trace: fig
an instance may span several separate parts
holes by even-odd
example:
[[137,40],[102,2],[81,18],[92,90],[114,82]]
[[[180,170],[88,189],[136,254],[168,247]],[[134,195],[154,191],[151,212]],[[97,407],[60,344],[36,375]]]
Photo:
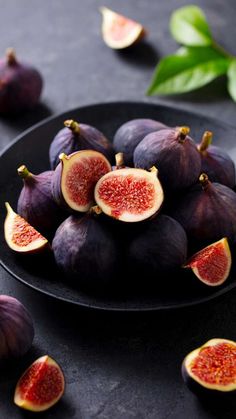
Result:
[[131,120],[121,125],[114,135],[114,139],[113,144],[116,152],[123,152],[125,164],[132,166],[133,164],[133,154],[135,149],[139,143],[143,140],[145,136],[151,133],[167,128],[165,125],[160,122],[150,119],[144,119],[140,118]]
[[23,356],[31,347],[34,336],[34,328],[32,318],[30,314],[24,305],[17,299],[7,295],[0,295],[0,337],[1,335],[0,344],[0,360]]
[[76,151],[85,150],[89,149],[97,151],[105,155],[107,159],[111,162],[113,158],[114,154],[112,145],[109,141],[99,130],[92,126],[80,123],[73,120],[66,120],[64,123],[65,127],[59,131],[53,140],[50,146],[49,152],[49,156],[51,169],[55,169],[60,161],[58,156],[62,153],[69,155]]
[[18,61],[15,52],[11,47],[6,52],[6,57],[0,61],[0,113],[5,114],[15,114],[33,108],[38,102],[42,90],[43,82],[41,75],[35,68],[28,64]]
[[116,244],[108,228],[95,217],[94,212],[99,211],[96,207],[91,209],[89,213],[80,218],[76,215],[69,216],[58,228],[52,243],[52,247],[56,263],[59,267],[74,283],[86,288],[95,288],[112,281],[112,277],[115,271],[117,256],[117,249]]
[[4,225],[4,229],[5,239],[9,247],[16,252],[23,253],[34,253],[39,252],[45,249],[48,245],[48,240],[44,237],[26,221],[26,220],[16,213],[13,210],[8,202],[6,202],[7,215],[5,221]]
[[59,206],[68,210],[73,210],[81,212],[86,212],[93,205],[94,199],[94,188],[98,180],[105,174],[111,170],[110,164],[103,154],[93,150],[84,150],[73,153],[68,156],[62,152],[59,157],[61,162],[57,167],[54,173],[52,181],[52,192],[54,199]]
[[190,131],[188,127],[178,127],[165,129],[149,134],[139,143],[134,152],[134,165],[139,168],[148,169],[154,165],[158,167],[161,181],[165,191],[165,189],[173,191],[186,189],[197,181],[201,168],[201,158],[194,142],[188,135]]
[[191,390],[200,396],[224,396],[232,394],[235,398],[236,382],[236,343],[230,340],[218,338],[210,340],[200,347],[194,350],[186,356],[182,364],[182,372],[183,380]]
[[127,247],[127,259],[128,265],[135,268],[135,269],[140,275],[147,274],[155,280],[155,276],[159,273],[165,273],[173,271],[178,268],[181,267],[186,260],[187,254],[187,237],[185,232],[181,225],[172,218],[165,215],[158,215],[158,216],[145,223],[142,229],[133,236]]
[[23,374],[20,378],[16,386],[14,397],[14,403],[19,407],[31,411],[38,412],[45,411],[57,403],[64,393],[65,383],[63,372],[60,367],[56,362],[56,361],[47,355],[45,355],[37,359]]
[[182,225],[186,232],[190,241],[198,247],[200,246],[207,245],[219,240],[223,237],[227,237],[233,243],[236,239],[236,196],[235,192],[226,186],[218,183],[211,183],[207,175],[203,173],[200,175],[198,183],[192,187],[170,212],[170,215],[178,221]]
[[128,168],[110,172],[100,178],[95,187],[95,198],[96,202],[103,212],[109,216],[124,222],[136,222],[147,219],[156,213],[161,207],[164,197],[162,187],[157,176],[158,171],[154,166],[150,172],[140,169]]
[[115,12],[111,10],[106,7],[101,7],[100,10],[102,14],[103,21],[102,22],[102,33],[103,39],[107,46],[113,49],[124,49],[129,47],[143,38],[145,34],[145,30],[143,26],[139,23]]
[[235,166],[233,161],[227,153],[220,148],[211,144],[213,135],[211,131],[206,131],[203,135],[201,142],[198,146],[198,149],[200,153],[202,162],[201,171],[207,174],[212,182],[217,182],[232,188],[235,186]]
[[224,283],[228,277],[230,272],[232,261],[231,254],[227,238],[224,238],[206,247],[195,254],[188,260],[184,266],[186,268],[191,268],[193,272],[200,281],[207,285],[212,286],[218,286]]
[[19,215],[35,228],[43,232],[53,231],[62,222],[65,217],[63,212],[55,202],[52,195],[52,181],[53,171],[46,171],[36,175],[30,173],[26,166],[24,164],[18,168],[18,175],[23,179],[24,185],[22,189],[18,200],[17,211]]

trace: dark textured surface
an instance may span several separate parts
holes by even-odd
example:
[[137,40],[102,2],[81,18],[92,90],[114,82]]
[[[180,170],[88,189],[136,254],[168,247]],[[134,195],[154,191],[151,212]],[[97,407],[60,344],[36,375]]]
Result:
[[[56,358],[65,371],[67,386],[64,398],[56,407],[40,416],[46,418],[153,419],[235,418],[236,402],[224,404],[201,402],[188,391],[182,382],[180,371],[181,362],[186,353],[212,337],[223,337],[236,340],[236,319],[235,290],[218,300],[198,307],[169,313],[127,314],[113,314],[90,312],[59,303],[39,295],[19,284],[1,269],[0,274],[1,292],[18,297],[28,308],[34,317],[36,334],[32,351],[20,361],[6,366],[0,371],[0,418],[28,418],[34,416],[18,410],[12,403],[15,382],[26,366],[38,356],[48,353]],[[1,1],[0,26],[1,30],[0,45],[1,54],[10,45],[14,46],[22,57],[34,63],[43,72],[45,83],[42,104],[33,112],[13,120],[0,119],[1,146],[5,146],[19,133],[44,117],[74,107],[91,103],[122,99],[144,100],[156,103],[161,99],[145,97],[145,92],[158,57],[176,50],[176,43],[171,40],[168,30],[168,21],[171,10],[188,2],[173,0],[167,2],[149,0],[107,1],[107,5],[143,22],[149,32],[147,40],[132,50],[121,53],[112,51],[103,44],[100,35],[100,18],[97,7],[104,2],[92,0],[81,1],[75,0],[68,2],[56,0],[45,2],[22,0]],[[161,102],[173,103],[178,107],[195,110],[235,125],[235,106],[227,96],[225,80],[220,80],[197,92],[174,98],[162,98]],[[194,2],[204,7],[216,38],[233,53],[236,53],[235,46],[236,29],[235,22],[236,7],[234,0],[224,2],[220,0],[203,0]]]

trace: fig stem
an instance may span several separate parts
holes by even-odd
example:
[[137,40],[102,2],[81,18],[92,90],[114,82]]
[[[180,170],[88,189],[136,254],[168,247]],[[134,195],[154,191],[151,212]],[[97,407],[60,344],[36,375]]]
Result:
[[68,160],[68,156],[64,153],[60,153],[59,158],[60,161],[65,162],[63,161]]
[[115,157],[116,166],[119,170],[119,168],[124,168],[125,164],[124,166],[124,154],[121,152],[120,152],[116,154]]
[[97,205],[93,206],[89,209],[89,214],[101,215],[100,214],[102,213],[102,209]]
[[10,202],[5,202],[5,206],[8,213],[13,211],[9,203]]
[[29,176],[31,176],[31,174],[25,165],[21,165],[17,170],[18,175],[23,179],[25,179]]
[[74,134],[78,134],[80,130],[80,126],[79,125],[76,121],[72,120],[67,120],[65,121],[64,122],[64,126],[70,129]]
[[189,133],[190,132],[190,128],[186,126],[180,126],[182,127],[178,127],[178,140],[181,144],[182,143],[184,142],[186,137]]
[[206,151],[210,144],[211,144],[213,136],[213,133],[210,131],[205,131],[202,137],[201,143],[199,144],[198,149],[201,153],[202,152]]
[[157,168],[154,166],[152,166],[149,170],[151,173],[157,177],[158,177],[158,173],[159,173]]
[[208,174],[202,173],[199,178],[199,180],[204,190],[209,184],[209,179],[207,175]]
[[14,49],[12,48],[7,48],[6,52],[6,56],[7,64],[9,65],[13,65],[17,63],[16,54]]

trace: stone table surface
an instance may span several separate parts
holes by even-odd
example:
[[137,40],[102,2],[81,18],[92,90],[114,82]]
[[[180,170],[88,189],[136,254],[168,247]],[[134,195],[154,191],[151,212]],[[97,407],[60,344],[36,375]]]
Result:
[[[44,418],[109,419],[184,419],[235,418],[236,400],[227,404],[203,402],[190,393],[181,380],[180,367],[183,357],[191,350],[212,337],[223,337],[236,340],[236,290],[207,304],[177,311],[150,313],[113,313],[84,310],[47,298],[19,284],[0,267],[0,289],[2,294],[9,294],[21,300],[32,314],[35,324],[35,337],[32,349],[22,360],[2,366],[0,377],[0,419],[31,418],[33,414],[19,410],[12,401],[16,381],[25,368],[38,356],[48,353],[60,363],[65,373],[66,389],[63,399],[53,408],[39,416]],[[17,118],[0,118],[0,137],[1,147],[7,146],[22,131],[46,117],[76,107],[94,103],[121,100],[130,100],[172,104],[177,107],[209,115],[235,125],[236,106],[227,95],[225,79],[219,80],[207,87],[193,93],[176,97],[148,98],[145,93],[156,63],[161,56],[175,51],[176,45],[169,34],[168,23],[171,11],[189,2],[178,0],[161,1],[145,0],[108,0],[104,3],[99,0],[71,1],[55,0],[41,2],[34,0],[0,0],[0,49],[2,56],[6,47],[13,46],[21,57],[33,63],[42,72],[45,82],[41,103],[35,110]],[[104,4],[141,22],[148,30],[147,40],[129,51],[117,52],[109,49],[103,42],[100,35],[101,17],[97,8]],[[194,2],[204,8],[216,39],[232,53],[236,54],[236,28],[235,24],[236,6],[234,0],[199,0]]]

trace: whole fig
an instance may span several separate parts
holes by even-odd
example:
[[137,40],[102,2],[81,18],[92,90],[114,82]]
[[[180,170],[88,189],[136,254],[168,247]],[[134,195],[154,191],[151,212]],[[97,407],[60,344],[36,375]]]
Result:
[[19,357],[25,354],[31,347],[34,336],[34,331],[33,322],[31,317],[28,311],[21,302],[14,298],[6,295],[0,295],[0,337],[1,335],[0,344],[0,360],[13,357]]
[[153,132],[155,132],[168,127],[160,122],[150,119],[139,118],[141,119],[134,119],[127,122],[120,126],[118,130],[116,131],[113,144],[116,152],[124,152],[124,161],[126,165],[133,166],[133,154],[136,147],[143,139],[147,135]]
[[182,225],[194,247],[199,248],[219,240],[223,237],[227,237],[233,243],[236,239],[236,193],[226,186],[218,183],[211,183],[206,174],[201,174],[199,178],[199,182],[188,191],[185,195],[170,212],[170,215],[178,221]]
[[190,131],[188,127],[178,127],[165,129],[149,134],[139,143],[134,152],[134,161],[135,167],[147,169],[155,165],[159,171],[160,180],[163,185],[164,189],[171,191],[185,189],[196,182],[200,173],[201,167],[201,158],[194,142],[188,135]]
[[15,52],[11,47],[6,52],[6,57],[0,61],[0,113],[7,114],[12,114],[19,113],[25,110],[33,108],[38,102],[42,90],[43,82],[42,78],[39,72],[29,64],[26,64],[17,60]]
[[112,161],[114,154],[111,142],[97,129],[95,127],[85,124],[79,123],[73,120],[67,120],[64,122],[65,128],[61,129],[54,138],[50,146],[49,153],[50,164],[52,169],[55,169],[59,162],[59,155],[62,153],[69,155],[76,151],[85,150],[94,150],[99,152],[105,155],[110,162]]
[[201,167],[201,171],[207,174],[212,182],[217,182],[232,188],[234,187],[236,182],[235,177],[235,166],[233,161],[227,153],[219,147],[211,145],[213,135],[211,131],[206,131],[203,135],[201,142],[198,146],[198,149],[200,153],[202,163]]
[[138,272],[150,276],[155,280],[158,273],[163,273],[170,272],[181,267],[186,260],[187,254],[187,237],[185,232],[181,225],[172,218],[165,215],[160,215],[149,221],[140,228],[140,231],[133,236],[127,247],[127,259],[128,265],[134,268]]
[[18,175],[23,179],[24,185],[21,191],[18,201],[17,210],[18,214],[26,220],[34,227],[41,232],[45,233],[46,232],[53,231],[62,221],[65,217],[64,213],[55,202],[52,196],[51,187],[53,171],[46,171],[36,175],[30,173],[26,166],[23,165],[18,168]]
[[104,223],[100,223],[98,219],[90,213],[81,218],[76,215],[72,215],[63,222],[57,230],[52,243],[52,247],[57,265],[63,270],[67,277],[73,280],[76,285],[88,288],[98,288],[109,282],[112,283],[113,277],[117,263],[117,250],[115,241]]

